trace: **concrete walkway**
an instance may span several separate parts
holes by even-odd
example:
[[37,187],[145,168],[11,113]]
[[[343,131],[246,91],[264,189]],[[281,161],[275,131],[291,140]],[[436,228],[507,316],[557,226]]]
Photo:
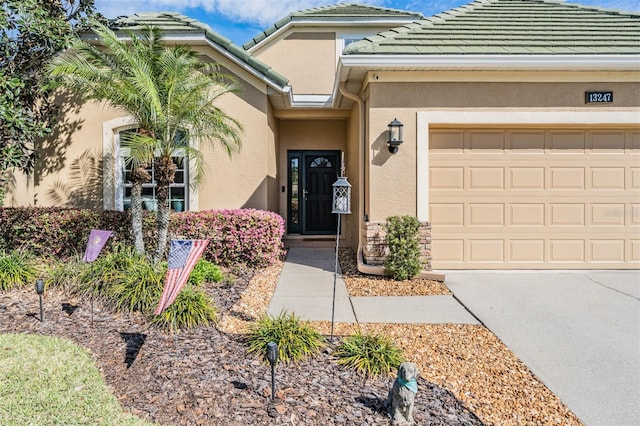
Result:
[[611,426],[640,425],[640,271],[613,271],[445,271],[447,285],[461,301],[530,368],[532,372],[572,410],[587,426],[596,425]]
[[[303,320],[320,321],[331,321],[335,262],[335,248],[295,248],[290,248],[278,283],[268,310],[269,315],[275,316],[284,311],[295,314]],[[478,324],[477,320],[451,296],[370,297],[349,297],[339,269],[336,282],[335,321],[353,323],[357,321],[363,323],[439,323]]]

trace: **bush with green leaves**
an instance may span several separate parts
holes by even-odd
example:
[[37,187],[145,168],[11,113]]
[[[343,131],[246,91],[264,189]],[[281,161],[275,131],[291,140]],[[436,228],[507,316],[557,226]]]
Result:
[[248,345],[248,352],[256,354],[266,359],[268,342],[275,342],[278,346],[278,359],[285,364],[294,361],[299,361],[319,352],[325,343],[324,337],[310,326],[307,322],[303,322],[293,314],[282,313],[276,317],[264,315],[256,322],[251,325],[247,341]]
[[211,262],[204,259],[200,259],[196,264],[191,273],[188,282],[191,284],[198,286],[205,282],[220,282],[224,277],[222,270],[216,265]]
[[404,361],[402,350],[395,345],[391,340],[383,336],[358,333],[343,339],[334,353],[338,358],[338,363],[354,370],[365,378],[374,377],[384,374],[389,374],[396,370],[400,364]]
[[202,291],[191,285],[187,284],[178,295],[173,303],[164,311],[159,315],[153,317],[152,322],[155,325],[166,330],[171,330],[174,326],[178,328],[193,328],[198,326],[216,322],[217,318],[217,310],[212,300]]
[[76,256],[75,258],[68,261],[57,261],[48,266],[46,273],[45,286],[59,288],[65,291],[72,292],[82,286],[82,277],[89,265]]
[[384,262],[385,275],[389,276],[395,280],[405,280],[410,279],[417,275],[423,267],[420,257],[419,236],[419,230],[420,224],[416,217],[409,216],[394,216],[387,218],[386,231],[386,239],[389,252]]
[[14,288],[18,288],[34,283],[39,274],[34,257],[25,251],[17,250],[13,250],[9,252],[0,252],[0,290],[8,290]]
[[84,269],[78,287],[71,293],[82,295],[92,295],[117,304],[114,289],[121,281],[125,280],[130,271],[142,269],[149,264],[144,255],[137,254],[131,246],[116,244],[110,252],[104,252]]
[[154,265],[141,257],[136,257],[136,262],[132,264],[130,268],[126,270],[121,270],[112,276],[115,279],[109,283],[108,297],[113,300],[118,311],[129,312],[136,312],[149,313],[155,309],[161,296],[165,281],[167,266],[165,262],[159,265]]

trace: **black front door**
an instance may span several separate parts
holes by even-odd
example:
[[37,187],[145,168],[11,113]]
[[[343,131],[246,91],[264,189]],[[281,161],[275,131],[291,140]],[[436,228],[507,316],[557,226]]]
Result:
[[306,234],[332,234],[336,232],[337,220],[337,215],[331,213],[332,209],[332,185],[336,181],[340,165],[339,161],[340,155],[339,151],[289,151],[289,186],[288,197],[289,213],[288,232]]

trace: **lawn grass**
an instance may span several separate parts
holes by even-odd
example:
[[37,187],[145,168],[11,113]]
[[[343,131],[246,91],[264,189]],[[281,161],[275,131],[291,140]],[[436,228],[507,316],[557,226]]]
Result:
[[0,425],[149,425],[153,424],[124,412],[114,396],[109,391],[89,352],[73,343],[59,338],[33,335],[0,334]]

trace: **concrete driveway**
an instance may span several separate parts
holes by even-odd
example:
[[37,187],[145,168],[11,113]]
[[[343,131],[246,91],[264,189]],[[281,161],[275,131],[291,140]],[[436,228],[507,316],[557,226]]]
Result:
[[587,425],[619,426],[640,424],[640,271],[615,271],[445,271],[447,285],[464,305],[493,332]]

